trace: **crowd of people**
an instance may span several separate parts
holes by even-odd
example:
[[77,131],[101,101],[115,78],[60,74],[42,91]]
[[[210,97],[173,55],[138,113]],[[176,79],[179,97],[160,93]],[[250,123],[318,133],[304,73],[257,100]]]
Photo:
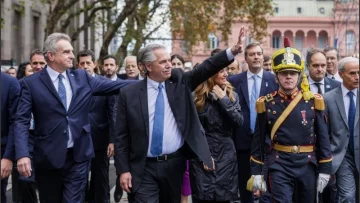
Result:
[[[53,33],[47,37],[42,51],[34,50],[31,54],[29,62],[25,62],[1,75],[2,113],[1,126],[1,202],[6,202],[6,188],[8,177],[12,174],[13,189],[17,190],[12,201],[35,203],[110,203],[109,170],[110,157],[114,157],[117,178],[114,198],[117,203],[126,191],[129,203],[187,203],[190,197],[194,203],[231,202],[252,203],[257,200],[261,203],[271,202],[298,203],[321,202],[326,203],[359,202],[359,174],[360,170],[359,133],[359,59],[352,57],[340,58],[337,48],[329,47],[324,49],[310,48],[305,57],[285,39],[283,47],[269,56],[264,55],[261,43],[251,43],[244,47],[241,41],[245,28],[241,27],[238,42],[233,46],[224,50],[214,49],[209,58],[191,69],[185,66],[185,59],[179,54],[170,55],[163,45],[152,44],[142,48],[136,56],[127,56],[124,61],[125,74],[119,74],[119,66],[116,57],[108,55],[99,60],[98,64],[93,51],[86,49],[74,54],[69,36],[62,33]],[[245,63],[241,64],[236,59],[237,54],[244,54]]]

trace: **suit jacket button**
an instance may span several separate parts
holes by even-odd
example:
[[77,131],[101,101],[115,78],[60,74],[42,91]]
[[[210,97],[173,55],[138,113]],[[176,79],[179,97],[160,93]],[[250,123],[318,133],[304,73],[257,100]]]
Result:
[[64,130],[64,134],[68,131]]
[[348,133],[347,137],[351,136],[349,135]]

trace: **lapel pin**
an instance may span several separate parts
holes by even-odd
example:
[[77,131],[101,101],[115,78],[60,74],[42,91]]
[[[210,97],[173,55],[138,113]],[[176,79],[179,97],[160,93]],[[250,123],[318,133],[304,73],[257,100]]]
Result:
[[71,76],[74,76],[72,73]]
[[265,86],[268,87],[268,82],[265,82]]
[[330,85],[326,85],[326,88],[330,88]]

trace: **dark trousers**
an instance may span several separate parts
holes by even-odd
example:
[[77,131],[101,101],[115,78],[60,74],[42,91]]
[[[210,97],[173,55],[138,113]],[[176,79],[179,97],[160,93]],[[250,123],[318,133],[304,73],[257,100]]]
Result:
[[20,180],[20,175],[18,172],[17,168],[15,167],[12,172],[12,190],[13,202],[16,203],[37,203],[38,201],[36,191],[35,182],[33,181],[25,181],[21,179]]
[[5,202],[6,203],[7,199],[6,194],[6,190],[8,182],[8,178],[5,178],[1,180],[1,202]]
[[136,191],[131,193],[130,198],[131,202],[136,203],[177,203],[181,202],[181,190],[183,175],[185,171],[186,167],[186,161],[184,157],[180,156],[180,157],[173,158],[166,161],[146,160],[146,163],[144,173],[141,184]]
[[[1,179],[1,202],[7,203],[5,202],[7,201],[6,194],[6,190],[8,182],[8,178],[3,178],[5,179]],[[1,145],[1,159],[2,159],[5,152],[6,145]]]
[[109,175],[109,159],[107,156],[107,149],[103,149],[105,150],[101,150],[95,151],[95,157],[91,160],[91,164],[90,171],[91,169],[90,185],[89,196],[88,194],[89,199],[89,203],[106,203],[110,201],[110,196]]
[[239,151],[238,149],[237,153],[238,167],[238,186],[240,194],[240,197],[241,203],[253,203],[253,193],[247,190],[246,189],[247,182],[251,176],[250,169],[250,150],[246,151]]
[[84,199],[85,189],[86,184],[89,170],[89,165],[90,161],[79,162],[75,162],[73,157],[74,157],[72,150],[70,149],[67,154],[66,160],[64,166],[60,169],[47,169],[39,167],[36,168],[36,180],[38,184],[39,194],[41,203],[83,203]]
[[276,169],[273,168],[269,169],[269,178],[270,188],[272,196],[273,202],[281,203],[288,202],[292,202],[294,193],[296,188],[298,196],[296,200],[297,203],[312,203],[315,201],[316,193],[316,167],[312,164],[308,164],[301,167],[293,168],[288,167],[279,165],[275,163],[276,165]]

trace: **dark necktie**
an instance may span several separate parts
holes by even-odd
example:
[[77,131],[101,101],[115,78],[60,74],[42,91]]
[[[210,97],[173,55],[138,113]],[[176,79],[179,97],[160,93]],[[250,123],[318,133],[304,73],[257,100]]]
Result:
[[59,80],[58,85],[58,94],[61,100],[61,101],[65,108],[66,111],[67,109],[66,94],[66,90],[63,82],[64,76],[61,74],[59,74],[58,77]]
[[155,157],[159,156],[162,152],[163,139],[164,119],[164,101],[163,92],[162,94],[163,85],[159,83],[158,92],[159,90],[158,95],[156,100],[155,107],[154,119],[152,137],[151,144],[150,153]]
[[317,87],[318,89],[318,94],[322,94],[321,95],[323,94],[321,88],[321,83],[316,83],[318,82],[314,83]]
[[330,78],[335,80],[335,77],[333,76]]
[[346,94],[349,96],[350,100],[350,102],[348,114],[348,123],[350,134],[349,140],[349,144],[348,147],[351,153],[354,153],[354,129],[355,113],[356,109],[354,99],[353,100],[354,93],[351,91],[350,91]]

